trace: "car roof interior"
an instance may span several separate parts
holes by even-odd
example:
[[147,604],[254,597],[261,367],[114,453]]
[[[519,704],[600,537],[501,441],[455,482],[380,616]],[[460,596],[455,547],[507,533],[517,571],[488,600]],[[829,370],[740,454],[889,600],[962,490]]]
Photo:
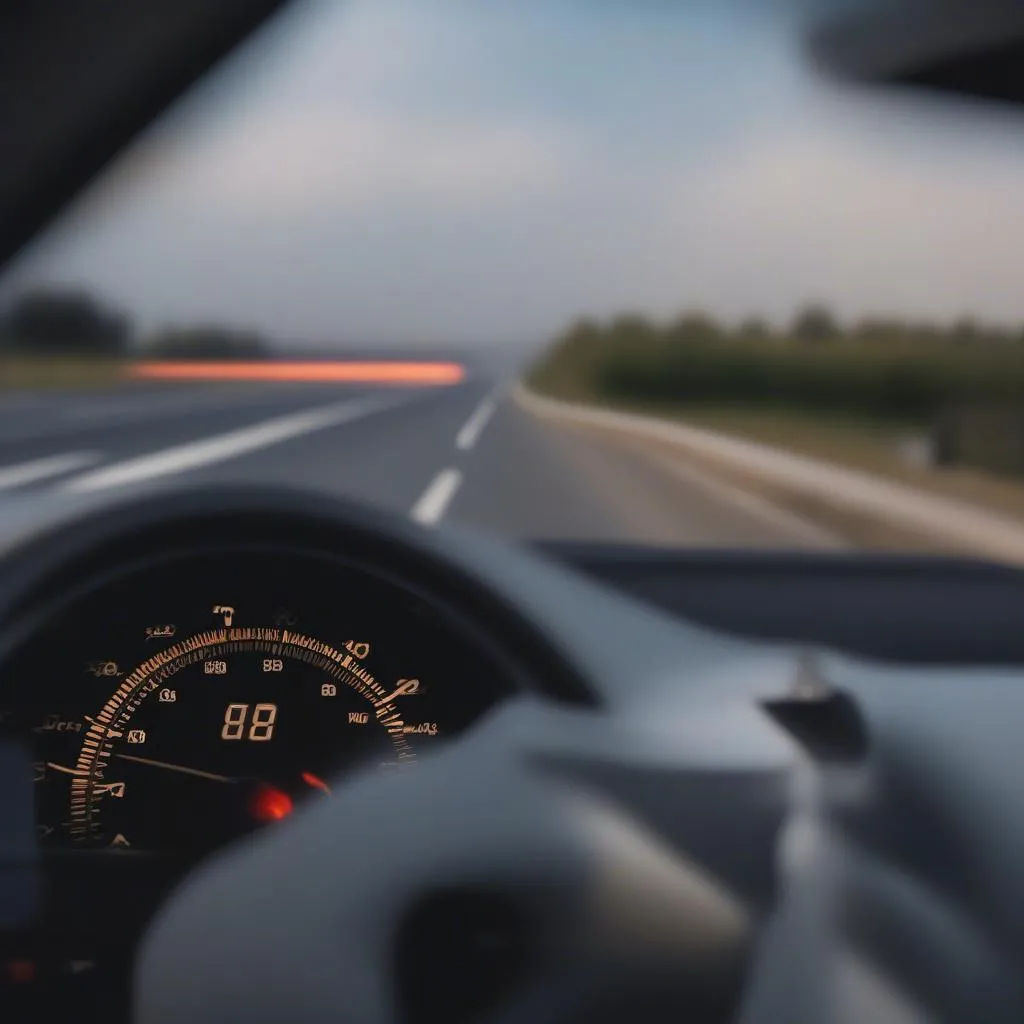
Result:
[[17,253],[103,168],[178,97],[279,9],[288,5],[286,0],[77,0],[43,4],[18,1],[0,6],[0,139],[4,139],[4,159],[0,161],[0,266]]

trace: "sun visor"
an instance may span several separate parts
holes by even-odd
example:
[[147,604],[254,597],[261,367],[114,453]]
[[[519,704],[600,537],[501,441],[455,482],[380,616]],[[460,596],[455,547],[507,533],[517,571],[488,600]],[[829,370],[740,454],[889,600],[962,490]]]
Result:
[[17,252],[145,128],[193,83],[269,18],[287,0],[82,0],[76,3],[0,4],[0,216],[0,264]]
[[864,83],[903,85],[974,97],[1024,104],[1024,4],[1019,0],[896,0],[872,3],[818,20],[809,36],[809,51],[818,65],[832,75]]

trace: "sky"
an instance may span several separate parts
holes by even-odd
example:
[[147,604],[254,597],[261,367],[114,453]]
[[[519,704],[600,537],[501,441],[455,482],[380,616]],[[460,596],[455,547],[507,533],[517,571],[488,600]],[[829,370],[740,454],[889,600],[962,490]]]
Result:
[[662,319],[696,307],[730,320],[757,314],[782,323],[802,302],[825,301],[846,319],[873,314],[943,319],[969,315],[997,323],[1024,323],[1024,115],[957,101],[938,102],[841,86],[822,78],[802,56],[795,18],[780,0],[309,0],[276,21],[163,120],[13,269],[7,288],[42,282],[88,287],[134,313],[143,329],[203,319],[261,328],[283,341],[334,345],[523,347],[542,343],[575,318],[637,311]]

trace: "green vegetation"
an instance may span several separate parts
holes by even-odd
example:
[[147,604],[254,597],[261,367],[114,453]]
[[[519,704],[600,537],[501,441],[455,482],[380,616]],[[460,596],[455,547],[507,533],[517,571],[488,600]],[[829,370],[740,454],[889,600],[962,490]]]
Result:
[[1024,400],[1024,336],[957,325],[946,330],[870,320],[851,330],[842,330],[824,308],[800,312],[790,331],[776,332],[753,320],[733,331],[700,314],[689,314],[668,325],[657,325],[639,316],[622,316],[604,325],[582,320],[561,336],[531,373],[531,383],[541,391],[623,401],[677,404],[725,404],[804,411],[910,422],[929,422],[952,406],[966,403],[1017,402]]
[[92,294],[77,289],[37,288],[22,292],[0,306],[0,389],[93,387],[109,385],[125,379],[124,366],[136,358],[181,359],[246,359],[266,357],[272,346],[254,331],[213,324],[167,328],[141,340],[136,336],[131,317]]
[[699,417],[702,410],[741,409],[749,413],[797,415],[811,422],[854,422],[877,433],[911,427],[931,434],[939,460],[1024,475],[1024,332],[987,327],[965,319],[948,327],[875,319],[846,328],[822,305],[799,310],[790,327],[779,331],[754,318],[733,329],[701,313],[689,313],[668,324],[656,324],[639,315],[620,316],[604,324],[581,320],[560,336],[530,373],[528,381],[538,391],[555,396]]
[[81,358],[55,356],[45,357],[16,356],[0,354],[0,390],[71,389],[89,387],[104,387],[127,380],[123,373],[126,361],[99,357]]
[[127,354],[132,338],[131,321],[123,313],[108,306],[89,294],[78,290],[36,289],[18,294],[0,312],[0,354],[10,357],[88,359],[92,358],[115,359]]
[[143,353],[148,357],[160,359],[209,360],[236,359],[258,359],[267,355],[269,347],[265,340],[256,332],[227,328],[214,325],[204,325],[182,329],[168,329],[148,340]]

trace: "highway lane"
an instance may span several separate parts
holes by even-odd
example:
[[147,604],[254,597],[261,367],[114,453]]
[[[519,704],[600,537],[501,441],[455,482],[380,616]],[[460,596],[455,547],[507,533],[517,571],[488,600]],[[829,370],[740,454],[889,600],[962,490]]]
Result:
[[695,467],[631,441],[535,417],[518,406],[506,387],[485,373],[449,388],[399,389],[310,385],[142,386],[108,392],[72,395],[13,395],[0,398],[0,498],[49,490],[110,490],[145,479],[254,480],[315,487],[395,509],[428,525],[455,521],[513,538],[619,539],[669,544],[808,548],[833,545],[830,537],[804,522],[713,479]]

